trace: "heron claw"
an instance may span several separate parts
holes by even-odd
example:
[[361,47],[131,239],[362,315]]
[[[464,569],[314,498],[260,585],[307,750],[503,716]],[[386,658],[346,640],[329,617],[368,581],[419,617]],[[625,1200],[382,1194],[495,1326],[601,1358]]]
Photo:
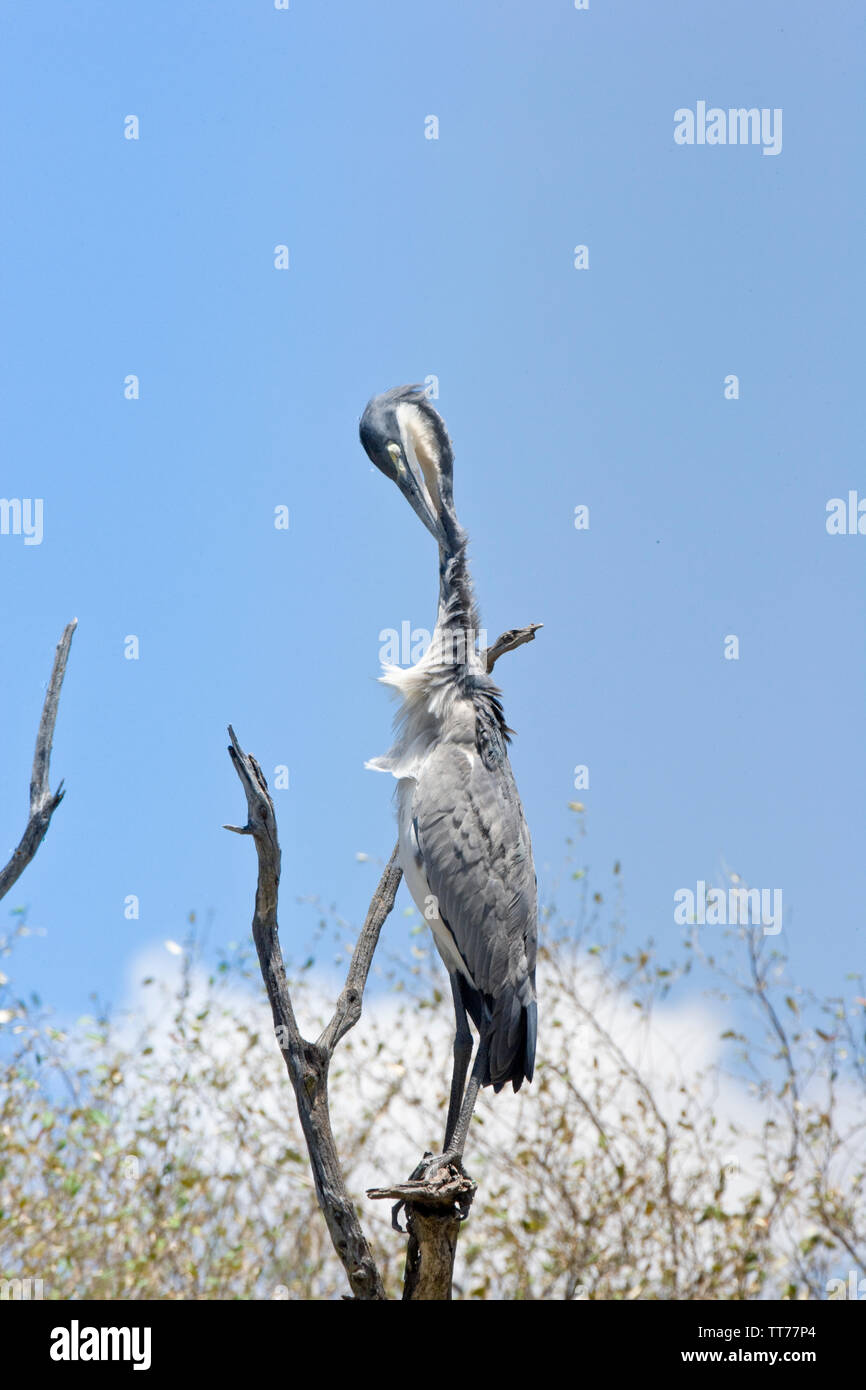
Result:
[[441,1173],[441,1180],[447,1180],[449,1168],[453,1170],[461,1177],[467,1177],[462,1160],[462,1154],[447,1151],[437,1155],[426,1153],[410,1179],[428,1182],[436,1181],[436,1175]]
[[[425,1151],[423,1158],[410,1175],[409,1182],[423,1180],[428,1162],[434,1157],[430,1151]],[[391,1221],[392,1229],[402,1234],[408,1233],[399,1223],[399,1212],[405,1205],[405,1201],[401,1200],[394,1204],[391,1210]]]

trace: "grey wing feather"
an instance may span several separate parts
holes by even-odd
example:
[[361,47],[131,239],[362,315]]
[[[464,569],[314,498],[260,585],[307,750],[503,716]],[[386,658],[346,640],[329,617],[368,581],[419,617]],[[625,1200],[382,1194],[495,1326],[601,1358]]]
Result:
[[517,1090],[525,1077],[531,1080],[534,1062],[536,1021],[535,980],[537,930],[536,881],[529,834],[507,756],[492,769],[477,755],[469,759],[460,748],[444,743],[429,756],[417,781],[411,809],[427,881],[485,1008],[490,1054],[490,1079],[497,1090],[510,1079]]

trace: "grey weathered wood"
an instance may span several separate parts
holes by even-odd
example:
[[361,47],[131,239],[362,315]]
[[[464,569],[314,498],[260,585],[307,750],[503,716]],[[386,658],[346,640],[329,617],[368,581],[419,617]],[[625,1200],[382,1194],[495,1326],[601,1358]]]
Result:
[[47,832],[52,816],[64,795],[62,780],[55,793],[51,793],[49,785],[50,760],[60,695],[73,634],[77,626],[77,619],[73,619],[66,627],[57,646],[52,671],[43,705],[37,736],[31,775],[29,820],[23,834],[9,861],[0,873],[0,900],[4,897],[34,857]]
[[294,1013],[278,937],[277,909],[281,859],[274,808],[260,764],[241,748],[230,725],[230,756],[243,786],[248,804],[248,821],[245,827],[225,826],[236,833],[254,836],[258,859],[258,875],[252,931],[271,1008],[275,1029],[295,1095],[318,1198],[334,1247],[345,1268],[354,1297],[359,1300],[385,1300],[386,1292],[344,1181],[330,1123],[327,1074],[335,1046],[361,1015],[363,990],[381,926],[392,908],[401,877],[395,850],[383,874],[355,948],[346,983],[332,1019],[317,1042],[310,1042],[301,1035]]
[[457,1243],[463,1218],[454,1214],[452,1209],[445,1211],[414,1201],[406,1205],[409,1238],[404,1278],[403,1301],[450,1301],[452,1297],[453,1277]]
[[544,624],[534,623],[520,629],[510,629],[503,633],[492,646],[486,648],[482,655],[486,665],[487,673],[491,672],[497,660],[506,653],[515,649],[524,644],[534,640],[535,634]]

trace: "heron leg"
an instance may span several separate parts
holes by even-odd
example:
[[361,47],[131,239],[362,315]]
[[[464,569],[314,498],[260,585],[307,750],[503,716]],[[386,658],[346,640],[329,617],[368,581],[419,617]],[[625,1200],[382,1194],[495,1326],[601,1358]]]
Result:
[[473,1042],[459,980],[456,974],[450,974],[450,979],[456,1018],[456,1028],[453,1051],[454,1057],[451,1088],[445,1133],[444,1150],[448,1151],[460,1116],[467,1073],[473,1046]]
[[[483,1083],[488,1063],[488,1043],[483,1031],[469,1081],[463,1093],[463,1085],[471,1044],[471,1039],[462,1002],[458,1006],[459,985],[455,987],[452,976],[452,983],[458,1020],[458,1036],[455,1040],[455,1065],[446,1136],[445,1151],[439,1155],[426,1154],[410,1176],[409,1182],[433,1182],[438,1171],[454,1168],[466,1177],[462,1162],[463,1153],[479,1090]],[[392,1227],[400,1233],[399,1210],[406,1204],[402,1199],[392,1207]],[[474,1190],[474,1184],[471,1193],[460,1202],[459,1211],[463,1219],[467,1218]],[[464,1040],[458,1058],[458,1042],[461,1032],[461,1022],[469,1042],[468,1052]],[[458,1111],[456,1123],[452,1123],[454,1111]]]
[[457,1122],[446,1148],[445,1158],[459,1163],[462,1157],[479,1090],[482,1085],[488,1062],[488,1043],[483,1031],[475,1060],[462,1102]]

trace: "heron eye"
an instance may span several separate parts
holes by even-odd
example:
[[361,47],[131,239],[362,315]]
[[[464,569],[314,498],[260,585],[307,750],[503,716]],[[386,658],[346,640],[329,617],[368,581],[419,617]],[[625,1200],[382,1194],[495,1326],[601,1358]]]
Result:
[[402,457],[400,446],[394,441],[388,443],[387,450],[399,474],[405,473],[406,469]]

